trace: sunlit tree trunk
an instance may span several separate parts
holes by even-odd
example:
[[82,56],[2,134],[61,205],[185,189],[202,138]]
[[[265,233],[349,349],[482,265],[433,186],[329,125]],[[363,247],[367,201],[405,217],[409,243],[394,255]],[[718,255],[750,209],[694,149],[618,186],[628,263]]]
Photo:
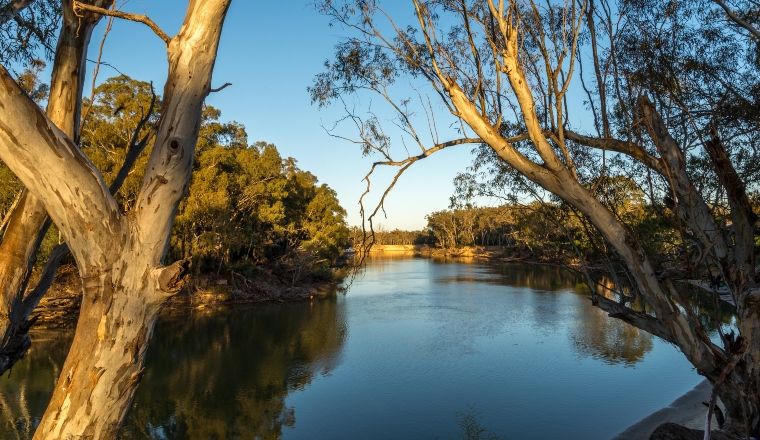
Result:
[[[0,243],[0,373],[12,365],[14,359],[21,356],[30,342],[26,333],[27,321],[33,305],[24,303],[24,296],[39,246],[50,224],[43,204],[36,196],[23,189],[9,215],[7,226]],[[95,14],[83,13],[76,17],[70,2],[66,1],[62,3],[63,21],[56,50],[47,108],[47,116],[62,132],[72,139],[78,138],[82,91],[86,65],[87,49],[92,31],[101,17]],[[102,7],[109,7],[112,0],[98,0],[92,3]]]
[[168,41],[169,70],[163,97],[163,108],[155,142],[136,204],[128,214],[122,214],[99,173],[67,136],[53,125],[23,93],[4,69],[0,69],[0,156],[28,189],[39,198],[65,238],[78,265],[83,287],[83,301],[73,342],[52,397],[35,434],[36,439],[81,438],[114,438],[139,382],[145,353],[158,312],[166,299],[179,289],[186,266],[182,261],[165,267],[162,262],[166,252],[177,206],[189,181],[204,99],[210,91],[210,83],[222,26],[230,0],[191,0],[180,33]]

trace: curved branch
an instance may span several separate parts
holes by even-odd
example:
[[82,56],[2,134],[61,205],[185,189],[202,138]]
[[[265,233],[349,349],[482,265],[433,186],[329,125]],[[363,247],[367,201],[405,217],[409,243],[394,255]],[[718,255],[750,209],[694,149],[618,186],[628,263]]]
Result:
[[759,30],[744,20],[723,1],[721,0],[713,0],[714,4],[715,3],[723,9],[727,17],[736,24],[748,31],[753,38],[760,41],[760,30]]
[[625,154],[640,162],[646,166],[662,175],[666,174],[663,164],[661,159],[650,154],[639,144],[628,142],[613,138],[601,138],[589,137],[570,130],[565,130],[565,134],[566,138],[582,145],[593,148]]
[[110,238],[121,232],[121,216],[115,199],[110,195],[101,175],[88,159],[66,135],[51,122],[17,84],[4,67],[0,66],[0,157],[25,186],[41,200],[49,214],[68,241],[80,264],[80,270],[86,272],[91,261],[109,253],[112,244]]
[[228,82],[227,82],[222,85],[218,87],[212,88],[209,91],[209,93],[214,93],[219,92],[232,85],[232,83]]
[[439,151],[452,146],[466,144],[481,143],[484,141],[479,138],[461,138],[437,144],[424,150],[421,154],[409,157],[400,161],[392,161],[392,160],[376,162],[374,165],[402,166],[426,158]]
[[168,45],[171,39],[159,26],[146,15],[128,13],[120,11],[107,9],[80,2],[75,0],[73,3],[75,11],[83,10],[100,14],[142,23],[149,27],[152,31]]

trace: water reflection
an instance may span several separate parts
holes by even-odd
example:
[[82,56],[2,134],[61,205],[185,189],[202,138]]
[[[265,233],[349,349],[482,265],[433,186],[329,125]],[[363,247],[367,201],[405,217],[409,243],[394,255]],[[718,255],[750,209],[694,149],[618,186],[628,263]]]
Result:
[[[653,344],[651,335],[621,321],[616,319],[610,319],[604,311],[595,307],[578,307],[573,309],[575,325],[570,332],[569,337],[578,355],[596,358],[608,363],[632,366],[643,359],[652,348]],[[518,264],[512,263],[488,266],[480,266],[480,270],[462,270],[453,275],[440,277],[437,281],[443,283],[486,283],[528,288],[534,291],[551,292],[563,292],[572,291],[579,295],[588,295],[588,288],[577,274],[557,266]],[[562,309],[566,305],[559,301],[548,300],[531,306],[534,319],[539,326],[553,329],[564,321],[565,315]],[[597,294],[612,298],[612,281],[604,278],[597,287]]]
[[[468,264],[417,259],[372,260],[355,282],[348,296],[311,303],[262,306],[205,314],[163,316],[156,329],[147,358],[146,372],[119,439],[290,439],[471,438],[472,434],[504,438],[578,438],[607,438],[691,388],[699,380],[676,350],[591,306],[582,283],[574,274],[553,266]],[[31,354],[0,380],[0,438],[29,438],[43,411],[71,338],[69,334],[53,334],[41,339],[37,334]],[[479,408],[475,416],[461,410],[473,405]]]
[[254,309],[181,320],[166,321],[158,327],[146,361],[148,367],[122,433],[124,439],[150,438],[155,439],[218,439],[239,438],[272,439],[280,438],[283,426],[294,426],[298,410],[285,406],[285,398],[291,390],[305,388],[317,374],[328,374],[339,360],[340,350],[347,333],[342,309],[334,299],[312,303],[258,307]]
[[587,288],[578,275],[562,267],[551,265],[527,264],[521,264],[509,263],[500,265],[488,266],[499,276],[494,281],[504,285],[515,287],[526,287],[534,290],[547,291],[561,291],[572,290],[579,294],[587,292]]
[[[341,348],[347,334],[343,310],[335,299],[312,303],[263,306],[243,310],[165,319],[158,324],[148,353],[146,371],[120,437],[124,439],[220,439],[235,438],[280,439],[282,428],[296,423],[297,411],[284,403],[288,392],[306,387],[317,374],[328,374],[339,361]],[[70,343],[71,333],[35,333],[33,346],[28,355],[0,379],[0,439],[30,439],[44,410]]]
[[73,333],[69,332],[57,331],[59,332],[36,332],[32,333],[33,344],[26,356],[0,378],[0,438],[7,439],[23,439],[30,438],[44,411],[68,350]]

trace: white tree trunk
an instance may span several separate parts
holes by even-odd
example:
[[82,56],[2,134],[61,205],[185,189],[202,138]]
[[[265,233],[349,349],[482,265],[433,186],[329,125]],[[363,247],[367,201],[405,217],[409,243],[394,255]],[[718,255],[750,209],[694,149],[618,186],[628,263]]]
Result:
[[[27,308],[23,303],[24,295],[39,245],[49,224],[45,207],[37,197],[24,189],[10,212],[7,226],[0,243],[0,373],[10,367],[14,359],[22,355],[29,341],[25,332],[28,317]],[[76,16],[69,2],[63,2],[63,22],[56,50],[47,108],[47,116],[62,132],[72,139],[78,139],[82,89],[85,75],[87,49],[92,31],[99,20],[99,16],[87,13]],[[96,0],[93,4],[102,7],[109,7],[112,0]]]
[[128,408],[140,377],[144,355],[158,311],[166,299],[179,288],[185,267],[183,262],[162,266],[177,205],[189,181],[203,102],[208,93],[222,26],[230,0],[191,0],[180,32],[170,40],[168,48],[169,68],[157,136],[137,203],[132,212],[122,215],[98,172],[66,136],[52,124],[20,90],[4,69],[0,68],[0,156],[30,191],[38,197],[64,236],[78,264],[83,286],[83,301],[75,337],[49,405],[34,438],[113,438]]

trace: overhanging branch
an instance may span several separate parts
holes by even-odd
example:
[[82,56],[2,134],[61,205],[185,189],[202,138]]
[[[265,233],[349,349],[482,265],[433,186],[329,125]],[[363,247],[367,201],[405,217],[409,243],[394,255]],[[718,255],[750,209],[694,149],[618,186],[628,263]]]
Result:
[[605,311],[612,317],[617,318],[649,333],[677,345],[677,343],[670,332],[661,321],[645,313],[636,311],[617,302],[597,294],[592,294],[591,299],[593,305]]
[[579,144],[596,149],[621,153],[629,156],[662,175],[665,175],[665,169],[660,158],[650,155],[641,145],[612,138],[599,138],[586,136],[566,129],[564,133],[566,138]]
[[107,9],[84,3],[75,0],[73,3],[75,13],[83,10],[100,14],[142,23],[149,27],[152,31],[168,45],[171,39],[159,26],[146,15],[128,13],[121,11]]

